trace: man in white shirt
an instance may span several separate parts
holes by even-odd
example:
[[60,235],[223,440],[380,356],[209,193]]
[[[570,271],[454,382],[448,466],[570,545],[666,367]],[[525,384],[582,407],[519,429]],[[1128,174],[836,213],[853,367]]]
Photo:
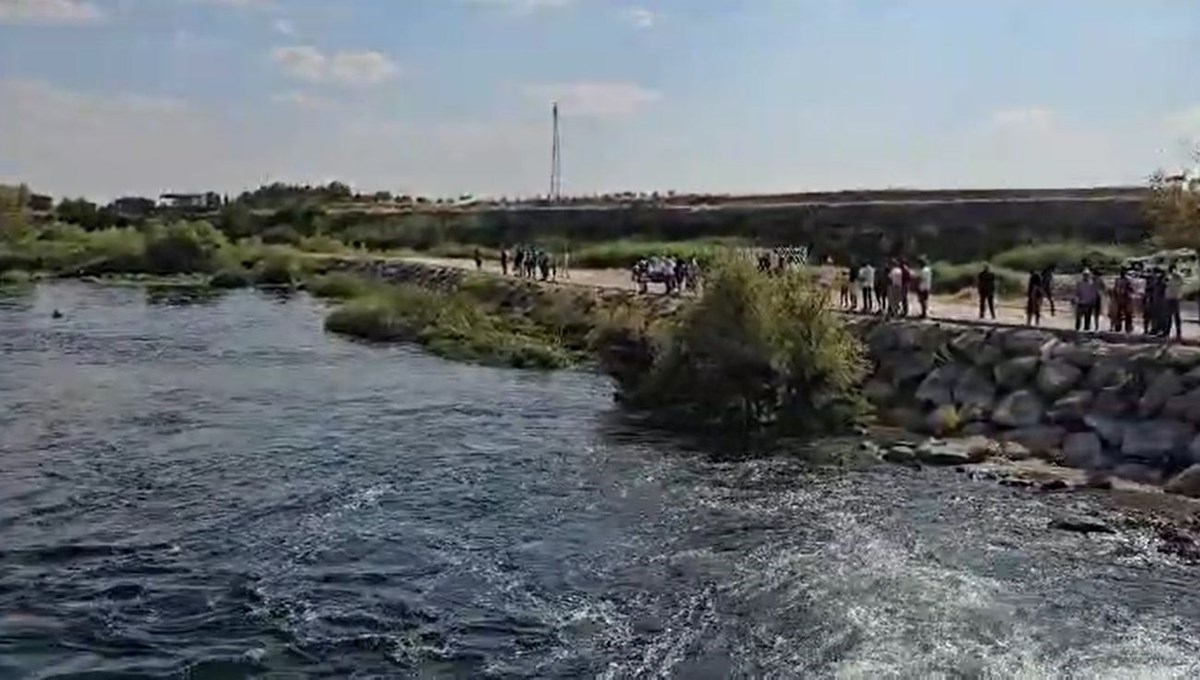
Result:
[[863,301],[863,311],[866,313],[872,313],[874,305],[874,291],[875,267],[868,262],[863,265],[859,271],[859,280],[856,285],[859,285]]
[[924,319],[928,317],[928,304],[932,289],[932,280],[933,276],[932,269],[927,260],[923,258],[921,261],[922,266],[918,273],[917,288],[917,294],[918,300],[921,310],[920,318]]
[[887,313],[888,316],[898,316],[901,310],[902,298],[904,291],[903,285],[904,281],[903,272],[899,261],[893,261],[889,274],[888,308]]

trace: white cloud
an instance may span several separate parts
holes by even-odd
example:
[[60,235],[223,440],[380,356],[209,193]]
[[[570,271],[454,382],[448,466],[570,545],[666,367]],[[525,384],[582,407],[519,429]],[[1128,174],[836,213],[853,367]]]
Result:
[[0,24],[83,24],[94,23],[104,18],[104,13],[93,3],[86,0],[0,0]]
[[394,77],[400,73],[399,66],[384,54],[374,51],[342,52],[327,54],[312,46],[277,47],[271,54],[272,60],[283,68],[291,77],[311,82],[328,82],[353,86],[366,86],[378,84]]
[[1044,131],[1054,126],[1056,122],[1056,117],[1053,111],[1042,107],[1033,106],[1000,110],[993,113],[990,117],[991,124],[998,128],[1013,130]]
[[634,27],[640,29],[647,29],[652,28],[655,24],[658,16],[652,11],[648,9],[639,7],[626,9],[624,15],[625,19]]
[[521,14],[525,14],[543,10],[564,8],[574,4],[574,0],[466,0],[468,3],[484,7],[493,7]]
[[272,100],[277,103],[286,104],[300,108],[313,110],[330,108],[333,104],[332,100],[306,92],[298,90],[294,90],[288,92],[275,95]]
[[289,20],[280,18],[272,23],[272,29],[278,34],[290,37],[296,35],[296,29],[294,24]]
[[631,115],[643,107],[661,100],[661,93],[632,83],[592,81],[533,85],[527,87],[527,96],[546,102],[557,101],[563,114],[568,116],[611,117]]

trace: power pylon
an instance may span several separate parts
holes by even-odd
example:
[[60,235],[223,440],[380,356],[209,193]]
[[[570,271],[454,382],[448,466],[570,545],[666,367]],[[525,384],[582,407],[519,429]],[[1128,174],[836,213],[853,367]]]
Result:
[[562,168],[561,163],[561,144],[558,105],[556,101],[552,105],[552,122],[553,126],[551,170],[549,200],[557,203],[561,197]]

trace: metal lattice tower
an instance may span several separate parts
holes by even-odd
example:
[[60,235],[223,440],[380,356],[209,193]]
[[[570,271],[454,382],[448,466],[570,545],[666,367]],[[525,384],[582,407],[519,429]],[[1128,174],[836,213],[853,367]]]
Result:
[[550,186],[549,199],[553,202],[558,202],[561,197],[562,168],[561,163],[561,145],[558,104],[554,102],[552,106],[552,112],[553,132]]

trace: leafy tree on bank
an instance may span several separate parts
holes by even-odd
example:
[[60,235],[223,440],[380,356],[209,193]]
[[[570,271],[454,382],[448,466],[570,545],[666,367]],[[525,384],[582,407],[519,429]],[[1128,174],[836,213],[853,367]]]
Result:
[[28,188],[23,185],[18,186],[0,185],[0,239],[7,240],[15,240],[24,236],[28,228],[28,222],[25,207],[29,193]]
[[[1154,229],[1154,237],[1162,246],[1170,248],[1189,248],[1200,249],[1200,178],[1187,175],[1168,176],[1160,171],[1155,173],[1150,180],[1150,195],[1147,201],[1146,209]],[[1192,155],[1192,159],[1200,163],[1200,147]]]

